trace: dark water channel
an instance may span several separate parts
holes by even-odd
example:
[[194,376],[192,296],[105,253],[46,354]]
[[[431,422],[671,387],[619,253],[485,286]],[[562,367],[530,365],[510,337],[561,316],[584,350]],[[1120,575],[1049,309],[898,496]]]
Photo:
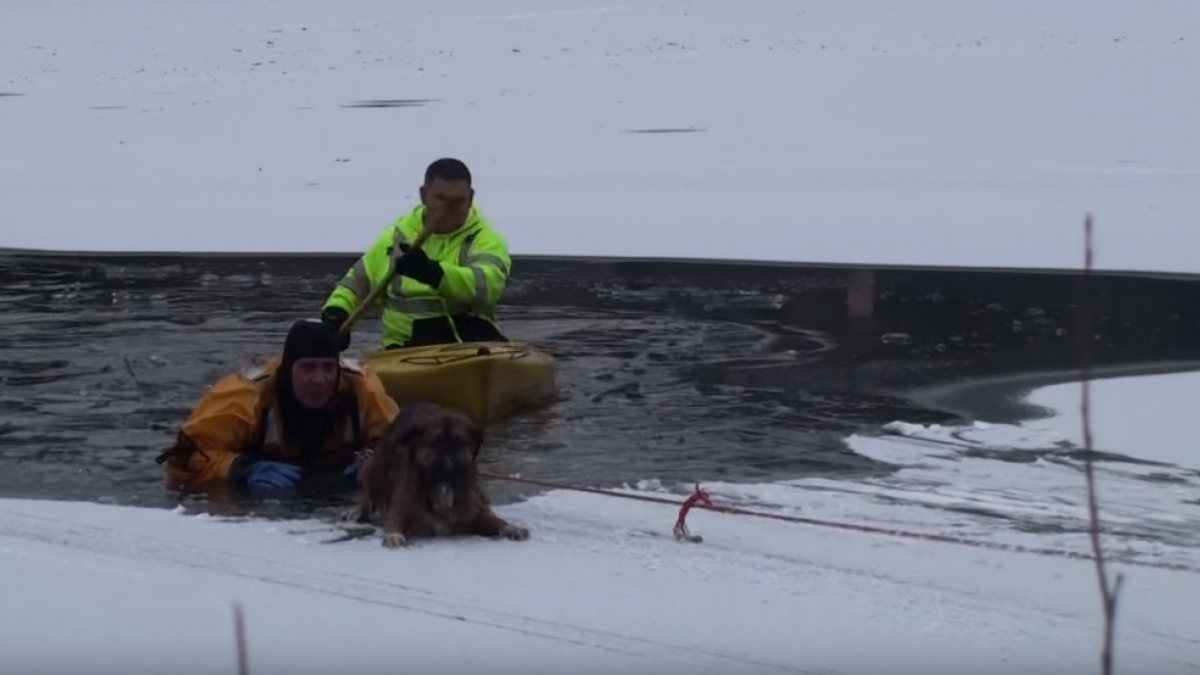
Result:
[[[1068,380],[1079,365],[1075,309],[1085,296],[1077,274],[1048,272],[819,268],[683,263],[520,259],[501,317],[509,335],[553,351],[560,360],[560,399],[550,407],[492,426],[488,469],[573,484],[610,486],[642,479],[762,481],[809,475],[886,470],[847,451],[841,438],[894,421],[955,423],[967,416],[1005,422],[1036,414],[1011,398],[1033,384]],[[153,461],[208,383],[255,355],[276,352],[292,320],[314,314],[353,256],[184,258],[12,256],[0,255],[0,496],[35,496],[160,506],[178,503]],[[1101,366],[1150,371],[1182,368],[1178,363],[1200,360],[1200,279],[1097,274],[1089,298],[1095,320],[1094,361]],[[367,319],[357,333],[351,352],[378,339],[376,322]]]

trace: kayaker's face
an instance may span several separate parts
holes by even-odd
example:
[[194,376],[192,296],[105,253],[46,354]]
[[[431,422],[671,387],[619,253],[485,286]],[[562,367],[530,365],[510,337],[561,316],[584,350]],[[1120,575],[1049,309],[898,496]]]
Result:
[[425,226],[434,232],[447,233],[456,230],[464,224],[473,201],[474,192],[466,180],[449,180],[434,178],[429,184],[421,187],[420,196],[426,210],[425,217]]
[[292,381],[293,393],[299,405],[309,408],[321,408],[333,397],[337,387],[339,372],[339,361],[334,358],[302,358],[293,364]]

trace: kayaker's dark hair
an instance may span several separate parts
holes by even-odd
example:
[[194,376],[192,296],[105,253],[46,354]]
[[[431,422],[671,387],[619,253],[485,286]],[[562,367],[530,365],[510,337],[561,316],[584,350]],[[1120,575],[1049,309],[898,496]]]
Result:
[[424,183],[428,187],[434,179],[439,178],[444,180],[453,181],[464,180],[470,187],[472,179],[469,169],[462,161],[452,158],[441,158],[430,164],[425,172]]

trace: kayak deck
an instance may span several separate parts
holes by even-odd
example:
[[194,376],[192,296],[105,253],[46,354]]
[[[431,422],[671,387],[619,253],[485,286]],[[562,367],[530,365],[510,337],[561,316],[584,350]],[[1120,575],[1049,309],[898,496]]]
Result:
[[468,342],[381,350],[370,353],[363,360],[380,378],[388,394],[400,405],[413,402],[424,401],[461,408],[471,413],[484,423],[497,420],[538,404],[556,393],[556,361],[552,355],[516,342]]

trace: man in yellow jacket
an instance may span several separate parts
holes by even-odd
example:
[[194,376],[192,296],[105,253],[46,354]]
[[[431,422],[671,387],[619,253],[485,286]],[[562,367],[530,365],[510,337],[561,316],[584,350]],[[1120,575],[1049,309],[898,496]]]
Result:
[[[463,342],[507,340],[496,325],[495,308],[505,291],[512,265],[506,240],[475,207],[471,173],[463,162],[445,157],[428,166],[420,193],[421,203],[384,230],[340,281],[323,305],[322,318],[332,330],[340,327],[354,310],[380,283],[385,283],[393,266],[397,269],[388,289],[381,297],[384,348]],[[410,251],[411,245],[424,227],[431,231],[423,246]],[[349,346],[349,335],[340,345],[343,350]]]
[[253,490],[294,488],[306,474],[323,474],[357,479],[356,453],[380,439],[400,409],[386,393],[378,376],[366,367],[355,367],[340,359],[337,339],[322,322],[314,319],[296,322],[287,336],[282,356],[273,358],[264,367],[225,376],[208,389],[181,428],[174,446],[158,458],[171,482],[193,488],[212,486],[247,488]]

